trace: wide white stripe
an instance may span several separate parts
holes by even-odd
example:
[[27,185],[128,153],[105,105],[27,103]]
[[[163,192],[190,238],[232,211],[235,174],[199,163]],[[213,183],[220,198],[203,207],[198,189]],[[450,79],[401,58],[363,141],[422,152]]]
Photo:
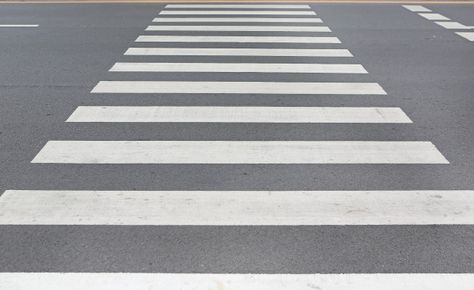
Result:
[[463,290],[471,290],[474,283],[474,274],[366,274],[184,274],[162,273],[35,273],[0,273],[0,281],[2,281],[2,290],[102,290],[106,289],[125,290],[213,290],[221,289],[234,290],[312,290],[318,289],[331,290],[442,290],[450,289]]
[[458,22],[444,21],[436,21],[435,23],[447,29],[470,29],[474,28],[474,26],[466,26]]
[[418,13],[418,14],[426,19],[431,20],[450,20],[450,19],[440,14],[436,13]]
[[461,36],[470,41],[474,41],[474,32],[457,32],[455,33]]
[[287,36],[184,36],[162,35],[145,35],[137,37],[136,42],[226,42],[249,43],[341,43],[337,37],[309,37]]
[[263,18],[259,17],[198,17],[200,18],[180,17],[174,18],[168,17],[161,17],[159,18],[154,18],[153,22],[255,22],[276,23],[285,22],[292,23],[290,22],[297,23],[322,23],[322,20],[319,18],[275,18],[267,17]]
[[316,15],[315,11],[277,11],[269,10],[263,11],[241,10],[209,10],[205,11],[201,10],[187,10],[189,11],[181,10],[163,10],[158,14],[163,15]]
[[234,31],[238,32],[243,31],[268,31],[291,32],[331,32],[330,27],[322,26],[204,26],[188,25],[174,26],[162,25],[158,26],[148,26],[145,31]]
[[361,64],[326,64],[308,63],[304,64],[298,63],[215,63],[157,63],[131,62],[129,63],[115,63],[110,70],[112,72],[222,72],[237,73],[241,72],[258,73],[323,73],[328,74],[332,73],[347,74],[366,74],[367,72]]
[[393,225],[474,224],[474,191],[52,191],[8,190],[0,198],[0,225],[163,225],[262,226],[334,225]]
[[35,28],[40,26],[37,24],[0,24],[0,28]]
[[146,106],[133,107],[127,106],[79,106],[66,122],[203,122],[246,123],[411,123],[411,121],[400,108],[326,107],[190,107],[182,106],[176,107],[166,106],[162,107]]
[[351,164],[444,164],[449,163],[431,142],[402,141],[242,141],[49,141],[31,162],[36,163],[66,163],[89,164]]
[[177,47],[169,48],[157,48],[131,47],[125,53],[125,55],[170,55],[193,56],[277,56],[300,57],[351,57],[353,56],[348,49],[289,49],[257,48],[175,48]]
[[256,9],[261,8],[266,9],[264,8],[271,9],[310,9],[310,5],[287,5],[281,4],[283,5],[277,4],[169,4],[164,8],[170,9],[174,9],[179,8],[177,9],[188,8],[243,8],[247,9],[247,8],[251,9],[252,8]]
[[345,83],[335,82],[238,82],[232,82],[170,81],[101,81],[93,88],[92,93],[190,93],[214,93],[257,94],[333,94],[337,95],[342,94],[387,95],[381,86],[376,83],[361,83],[349,82]]
[[431,10],[423,6],[419,5],[401,5],[405,8],[413,12],[431,12]]

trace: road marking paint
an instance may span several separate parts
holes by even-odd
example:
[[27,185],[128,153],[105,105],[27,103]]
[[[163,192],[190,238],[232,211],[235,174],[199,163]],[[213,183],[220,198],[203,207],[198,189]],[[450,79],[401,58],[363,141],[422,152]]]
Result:
[[404,274],[293,274],[237,274],[153,273],[61,273],[49,272],[45,273],[31,272],[23,272],[10,273],[0,273],[3,290],[81,290],[85,289],[94,290],[112,289],[117,290],[180,290],[184,289],[201,290],[217,289],[236,290],[248,289],[271,290],[308,290],[315,289],[315,284],[319,289],[330,290],[419,290],[444,290],[448,289],[465,290],[470,290],[474,284],[474,274],[456,273],[446,273],[426,274],[422,273]]
[[320,73],[329,74],[333,73],[344,74],[364,74],[368,73],[361,64],[326,64],[308,63],[304,64],[298,63],[160,63],[128,62],[130,63],[115,63],[109,71],[114,72],[217,72],[240,73],[244,72],[253,73]]
[[229,226],[285,226],[356,225],[474,225],[474,191],[283,191],[54,191],[32,190],[7,190],[0,198],[0,225],[127,225],[180,226],[184,225]]
[[283,36],[179,36],[157,35],[142,35],[137,38],[136,42],[209,42],[224,42],[247,43],[341,43],[337,37],[311,37]]
[[450,19],[440,14],[436,13],[419,13],[417,14],[424,18],[428,20],[450,20]]
[[466,26],[458,22],[437,21],[436,21],[435,23],[447,29],[473,29],[474,27],[474,26]]
[[154,25],[155,26],[148,26],[145,31],[234,31],[238,32],[243,31],[267,31],[290,32],[331,32],[328,26],[206,26],[186,25],[174,26],[162,25],[158,26]]
[[201,10],[191,10],[187,11],[181,10],[163,10],[158,14],[163,15],[307,15],[316,15],[315,11],[275,11],[271,10],[263,11],[239,10],[209,10],[205,11]]
[[247,107],[181,106],[165,106],[161,107],[153,106],[79,106],[68,119],[67,122],[187,122],[194,123],[198,122],[221,123],[412,123],[408,116],[399,108],[381,107]]
[[0,24],[0,28],[35,28],[40,26],[37,24]]
[[402,5],[402,6],[410,11],[415,12],[431,12],[431,10],[423,6],[419,5]]
[[353,56],[348,49],[278,49],[254,48],[256,49],[248,48],[155,48],[133,47],[125,51],[125,55],[170,55],[193,56],[277,56],[300,57],[351,57]]
[[101,81],[93,88],[92,93],[162,93],[189,94],[193,93],[212,94],[306,94],[314,95],[319,94],[331,94],[338,95],[342,94],[365,95],[386,95],[386,93],[380,85],[376,83],[364,83],[348,82],[344,83],[336,82],[233,82],[169,81]]
[[322,20],[319,18],[278,18],[264,17],[266,18],[258,17],[200,17],[196,18],[186,17],[161,17],[157,18],[153,18],[153,22],[256,22],[261,23],[259,22],[272,23],[279,23],[283,22],[287,23],[322,23]]
[[474,32],[457,32],[455,33],[466,39],[470,41],[474,41]]
[[413,141],[49,141],[42,149],[31,163],[103,164],[450,164],[431,142]]
[[169,4],[164,8],[168,9],[185,8],[243,8],[266,9],[264,8],[271,9],[310,9],[309,5],[282,5],[260,4],[206,4]]

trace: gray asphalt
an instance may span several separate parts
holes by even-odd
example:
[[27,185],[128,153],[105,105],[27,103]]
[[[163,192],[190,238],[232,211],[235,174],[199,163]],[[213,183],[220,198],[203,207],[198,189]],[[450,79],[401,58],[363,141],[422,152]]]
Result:
[[[133,43],[164,5],[141,4],[23,5],[0,5],[0,22],[5,23],[28,23],[41,24],[38,29],[0,29],[0,192],[9,189],[133,190],[369,190],[474,189],[474,44],[396,4],[370,5],[342,4],[320,4],[311,6],[341,40],[343,45],[316,45],[320,47],[347,48],[356,56],[343,62],[361,64],[369,71],[369,75],[301,75],[297,77],[291,75],[156,73],[108,73],[108,69],[117,61],[143,61],[145,58],[122,55],[128,47],[148,45]],[[25,226],[0,226],[0,271],[138,272],[275,273],[355,273],[474,272],[474,226],[325,226],[281,227]],[[450,165],[79,165],[33,164],[29,163],[48,140],[420,140],[433,142],[449,161]],[[400,106],[415,123],[411,124],[160,124],[85,124],[64,122],[78,105],[242,105],[295,106]],[[178,95],[89,94],[99,80],[178,80],[366,81],[379,83],[388,92],[388,96]],[[466,25],[474,25],[474,5],[423,5]],[[147,57],[145,61],[204,61],[207,57]],[[295,58],[277,60],[292,62],[331,62],[330,59]],[[248,61],[271,62],[277,59],[247,57]],[[223,62],[239,62],[241,58],[221,57]],[[232,45],[228,47],[265,47],[257,44]],[[316,47],[310,45],[288,44],[283,47]],[[193,44],[197,47],[216,47],[211,45]]]

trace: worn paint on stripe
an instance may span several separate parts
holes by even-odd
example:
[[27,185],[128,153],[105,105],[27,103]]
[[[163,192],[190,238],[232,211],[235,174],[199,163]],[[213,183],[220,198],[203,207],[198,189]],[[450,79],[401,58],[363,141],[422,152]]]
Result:
[[112,72],[216,72],[239,73],[245,72],[252,73],[313,73],[336,74],[366,74],[367,72],[361,64],[321,64],[311,63],[305,64],[295,63],[157,63],[131,62],[129,63],[115,63],[110,70]]
[[276,11],[270,10],[264,11],[242,10],[209,10],[205,11],[201,10],[187,10],[189,11],[181,10],[163,10],[158,14],[163,15],[304,15],[302,16],[316,15],[315,11]]
[[79,106],[68,119],[67,122],[191,122],[234,123],[413,123],[400,108],[370,107],[242,107],[174,106],[165,106],[161,107],[151,106]]
[[310,37],[288,36],[183,36],[161,35],[142,35],[137,38],[136,42],[209,42],[224,42],[247,43],[341,43],[337,37]]
[[254,17],[200,17],[196,18],[188,17],[160,17],[158,18],[154,18],[152,22],[234,22],[246,22],[253,23],[251,22],[266,23],[318,23],[322,23],[322,20],[319,18],[288,18]]
[[413,12],[431,12],[431,10],[423,6],[419,5],[401,5],[405,8]]
[[471,290],[474,283],[474,274],[454,273],[447,273],[423,274],[419,273],[405,274],[231,274],[139,273],[39,273],[30,272],[26,273],[0,273],[0,279],[4,290],[93,290],[113,289],[118,290],[181,290],[185,289],[194,290],[224,289],[229,290],[257,289],[262,290],[313,290],[317,288],[327,290],[443,290],[449,289],[464,290]]
[[331,32],[330,27],[322,26],[215,26],[217,25],[211,26],[181,25],[172,26],[166,25],[155,25],[153,26],[149,26],[144,30],[149,31],[229,31],[240,32],[257,31],[255,32],[263,31],[294,32]]
[[474,27],[474,26],[466,26],[458,22],[444,21],[436,21],[435,23],[447,29],[473,29]]
[[457,32],[455,33],[466,39],[470,41],[474,41],[474,32]]
[[352,225],[426,225],[453,224],[474,225],[474,191],[54,191],[8,190],[0,198],[0,225],[174,225],[247,226]]
[[366,95],[386,95],[386,93],[380,85],[376,83],[336,82],[232,82],[170,81],[101,81],[93,88],[92,93],[168,93],[185,94],[200,93],[245,94],[309,94],[314,95],[318,94],[339,95],[343,94]]
[[418,15],[419,15],[426,19],[431,20],[450,20],[450,19],[440,14],[436,13],[418,13]]
[[157,48],[133,47],[125,51],[125,55],[140,55],[144,56],[149,55],[171,55],[194,56],[276,56],[299,57],[351,57],[353,56],[348,49],[289,49],[257,48],[179,48],[175,47],[171,48]]
[[265,4],[169,4],[164,8],[168,9],[185,8],[229,8],[262,9],[310,9],[310,5],[285,5],[277,4],[279,5]]
[[431,142],[406,141],[49,141],[31,162],[38,163],[104,164],[445,164],[449,163]]

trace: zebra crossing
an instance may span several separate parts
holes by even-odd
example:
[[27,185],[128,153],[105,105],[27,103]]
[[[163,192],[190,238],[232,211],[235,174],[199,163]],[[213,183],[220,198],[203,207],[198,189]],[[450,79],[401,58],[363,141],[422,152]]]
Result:
[[[362,96],[384,96],[390,94],[379,83],[367,81],[370,75],[363,65],[349,62],[353,55],[307,4],[168,4],[124,53],[125,58],[132,56],[140,57],[141,62],[121,61],[114,64],[109,71],[110,79],[98,81],[90,94],[113,97],[117,94],[131,96],[130,106],[84,105],[76,108],[66,121],[72,126],[81,123],[92,123],[97,126],[115,123],[220,123],[311,124],[326,123],[379,125],[384,124],[416,125],[400,107],[353,107],[223,106],[134,106],[133,99],[144,95],[184,95],[191,99],[196,95],[234,95],[237,101],[241,95],[276,95],[286,98],[301,96],[350,96],[356,99]],[[474,190],[390,190],[359,191],[351,190],[329,191],[221,191],[155,191],[59,190],[8,190],[0,196],[0,225],[31,226],[59,225],[122,226],[271,226],[446,225],[474,225]],[[446,166],[450,162],[430,140],[398,140],[395,135],[393,140],[343,140],[321,141],[281,140],[199,140],[52,140],[48,141],[31,162],[37,165],[59,164],[68,165],[164,165],[168,164],[199,165],[211,164],[288,165],[376,166],[423,165]],[[288,274],[260,274],[92,273],[0,273],[0,278],[7,290],[46,289],[104,289],[104,284],[113,289],[393,289],[446,289],[447,285],[459,289],[467,289],[474,279],[471,274]],[[290,75],[293,81],[243,81],[236,77],[231,80],[189,80],[186,75],[192,73],[229,74],[229,79],[239,74]],[[181,73],[169,80],[155,80],[153,73]],[[307,81],[303,77],[306,73],[324,77],[323,81]],[[253,62],[245,57],[271,57],[271,62]],[[195,61],[169,61],[169,57],[196,57]],[[313,58],[306,62],[282,62],[285,58]],[[241,56],[240,62],[222,62],[222,57]],[[351,75],[349,81],[334,77]],[[207,62],[198,62],[200,57],[207,57]]]

